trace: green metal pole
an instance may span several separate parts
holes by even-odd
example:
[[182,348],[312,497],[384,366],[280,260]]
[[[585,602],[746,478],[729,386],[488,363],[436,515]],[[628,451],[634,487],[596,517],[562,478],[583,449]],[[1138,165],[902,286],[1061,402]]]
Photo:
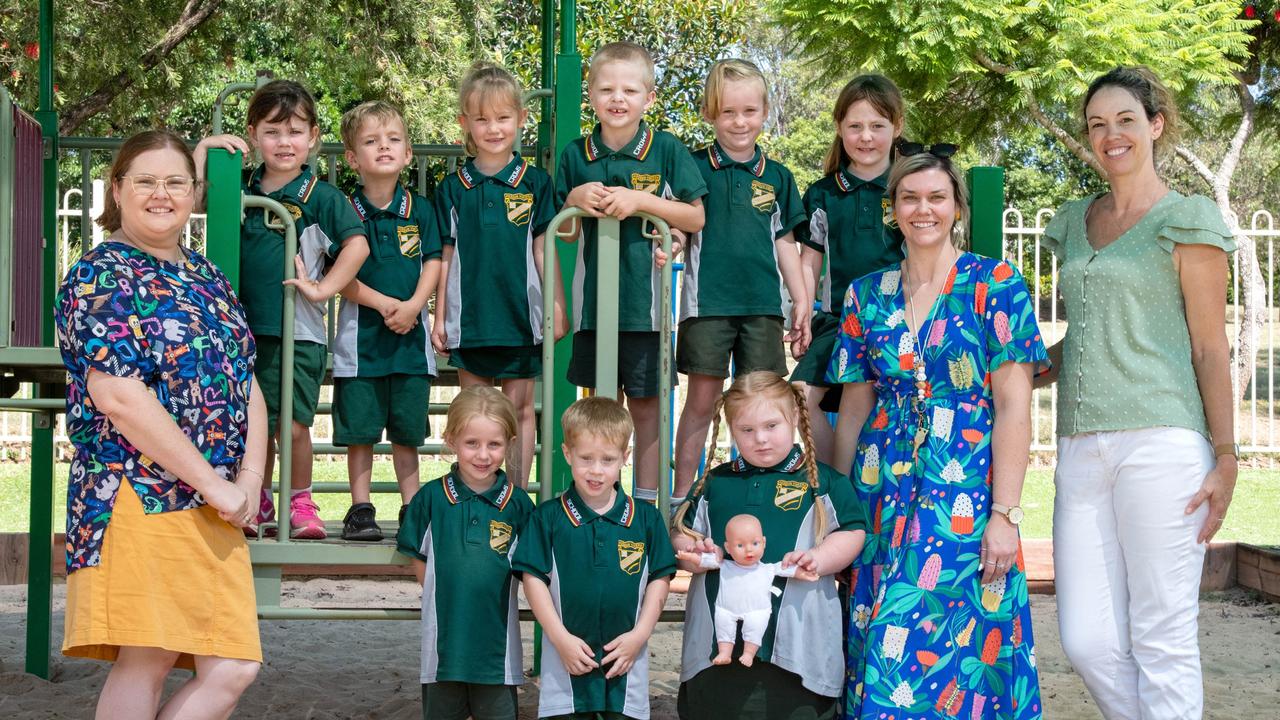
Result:
[[970,229],[971,250],[978,254],[998,259],[1003,258],[1003,213],[1005,205],[1004,196],[1004,168],[979,166],[970,169],[966,177],[970,195],[971,215]]
[[554,100],[556,17],[556,0],[541,0],[541,74],[540,87],[551,91],[550,95],[542,98],[539,117],[537,151],[538,165],[550,172],[554,165],[556,148],[554,142]]
[[[26,665],[27,672],[43,678],[49,678],[51,642],[52,596],[52,518],[54,474],[53,413],[46,413],[33,418],[31,477],[31,495],[29,527]],[[58,133],[57,115],[53,108],[54,58],[54,0],[40,0],[39,39],[39,109],[35,116],[41,126],[45,150],[42,187],[44,252],[42,274],[42,307],[52,309],[57,282],[56,233]],[[52,311],[42,314],[41,345],[53,345]],[[54,394],[49,386],[41,385],[36,390],[38,397],[48,397]]]
[[242,206],[241,170],[243,157],[239,152],[232,154],[223,149],[216,148],[209,151],[206,171],[207,191],[206,200],[206,256],[226,275],[234,290],[239,291],[240,248],[240,237]]

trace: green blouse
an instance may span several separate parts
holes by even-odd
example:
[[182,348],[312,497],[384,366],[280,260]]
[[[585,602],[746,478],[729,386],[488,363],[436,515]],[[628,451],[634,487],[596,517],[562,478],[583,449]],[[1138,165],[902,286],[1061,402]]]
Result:
[[1087,240],[1085,213],[1098,195],[1064,203],[1045,229],[1043,241],[1060,260],[1059,282],[1069,320],[1058,387],[1057,431],[1059,435],[1165,426],[1189,428],[1208,436],[1203,405],[1194,372],[1182,289],[1171,255],[1175,244],[1204,244],[1234,252],[1236,243],[1217,206],[1204,195],[1187,197],[1170,190],[1136,224],[1103,249],[1095,251]]

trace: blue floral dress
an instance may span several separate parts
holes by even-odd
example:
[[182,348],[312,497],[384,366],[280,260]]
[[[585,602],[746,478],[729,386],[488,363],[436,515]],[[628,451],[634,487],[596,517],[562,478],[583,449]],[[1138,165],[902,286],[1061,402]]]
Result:
[[[1024,280],[1010,264],[965,253],[960,256],[913,344],[907,326],[900,264],[854,280],[846,296],[840,332],[826,377],[833,383],[875,382],[877,403],[860,436],[851,476],[860,499],[872,510],[872,528],[861,556],[854,562],[847,646],[848,670],[845,711],[850,718],[1038,718],[1042,715],[1029,603],[1021,552],[1009,574],[987,585],[980,584],[980,542],[990,514],[992,405],[991,371],[1006,362],[1048,362]],[[922,415],[913,411],[915,349],[922,353],[927,385]],[[926,432],[915,460],[912,447],[919,429]]]

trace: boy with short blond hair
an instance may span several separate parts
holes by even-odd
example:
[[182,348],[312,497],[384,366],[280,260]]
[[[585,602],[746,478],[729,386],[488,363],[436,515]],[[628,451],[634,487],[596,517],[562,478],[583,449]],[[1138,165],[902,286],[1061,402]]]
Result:
[[619,478],[628,454],[632,420],[625,408],[614,400],[598,396],[577,401],[561,416],[565,442],[562,449],[572,471],[573,483],[557,500],[539,504],[515,551],[511,568],[522,575],[525,595],[544,632],[538,717],[616,715],[641,720],[649,718],[647,642],[659,618],[675,568],[675,558],[662,517],[654,506],[636,502],[623,491]]
[[437,283],[442,248],[431,202],[402,186],[400,176],[414,158],[402,114],[393,106],[381,101],[364,102],[344,114],[341,131],[347,162],[361,179],[350,201],[364,225],[371,252],[352,283],[343,292],[333,346],[334,406],[334,444],[348,446],[348,467],[353,503],[344,520],[343,539],[373,541],[383,539],[370,499],[373,447],[385,434],[392,445],[393,462],[403,504],[407,505],[419,488],[418,449],[427,436],[430,383],[436,372],[427,302]]
[[653,58],[646,49],[633,43],[617,42],[600,47],[592,57],[588,77],[588,96],[599,121],[593,131],[567,145],[557,166],[556,193],[560,206],[575,206],[589,214],[578,226],[578,267],[584,269],[574,279],[574,339],[568,379],[580,387],[595,387],[595,350],[598,218],[610,216],[621,220],[619,291],[618,378],[636,427],[635,496],[653,504],[659,477],[658,446],[659,331],[662,318],[659,277],[666,259],[644,235],[638,211],[660,217],[676,229],[689,233],[700,231],[705,221],[701,200],[707,188],[687,149],[672,134],[650,128],[642,118],[655,101]]

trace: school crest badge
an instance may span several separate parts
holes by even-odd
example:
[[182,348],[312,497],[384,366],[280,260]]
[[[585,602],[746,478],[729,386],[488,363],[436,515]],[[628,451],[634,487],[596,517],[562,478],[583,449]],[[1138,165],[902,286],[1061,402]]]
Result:
[[661,174],[656,174],[631,173],[631,189],[658,195],[661,184]]
[[505,193],[504,200],[508,221],[517,226],[525,225],[529,222],[533,205],[533,193]]
[[886,225],[891,225],[894,221],[892,209],[892,204],[889,198],[886,197],[881,199],[882,215],[882,222]]
[[618,540],[618,551],[620,568],[628,575],[635,575],[640,571],[645,551],[645,546],[644,542]]
[[420,253],[420,234],[418,225],[406,225],[397,228],[397,235],[400,251],[405,257],[417,257]]
[[495,520],[491,520],[489,526],[489,531],[490,535],[489,542],[491,549],[498,553],[503,554],[507,553],[513,533],[513,529],[511,525]]
[[757,180],[752,180],[752,198],[751,202],[753,207],[762,213],[771,214],[774,209],[776,196],[774,187],[766,183],[761,182]]
[[302,211],[300,207],[292,203],[286,202],[282,203],[282,205],[290,214],[295,222],[301,219],[302,215]]
[[801,481],[779,479],[776,484],[774,503],[778,508],[785,511],[798,510],[805,495],[808,491],[808,483]]

